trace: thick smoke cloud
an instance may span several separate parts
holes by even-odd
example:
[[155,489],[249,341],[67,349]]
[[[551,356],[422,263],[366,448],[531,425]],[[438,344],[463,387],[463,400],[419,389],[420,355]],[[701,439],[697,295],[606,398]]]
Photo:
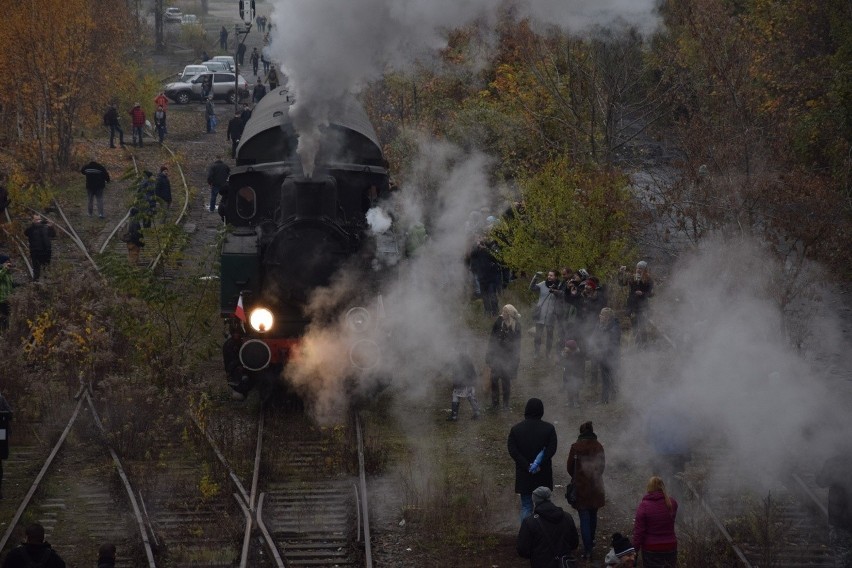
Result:
[[[812,331],[804,351],[796,350],[789,339],[790,323],[783,319],[775,298],[783,276],[783,267],[755,243],[740,240],[729,242],[720,239],[709,242],[677,264],[654,300],[655,323],[673,340],[674,349],[627,352],[622,361],[623,388],[628,404],[634,407],[635,426],[621,430],[620,453],[638,452],[634,459],[641,462],[648,457],[644,442],[650,442],[649,424],[655,422],[665,437],[690,438],[697,455],[712,458],[724,478],[756,490],[766,490],[792,467],[808,468],[818,465],[837,448],[838,441],[852,435],[852,428],[843,405],[849,398],[841,397],[809,355],[823,351],[835,319],[811,318],[798,323]],[[818,304],[811,299],[803,300],[807,310],[816,316]]]
[[[365,84],[378,78],[389,69],[408,69],[419,59],[426,59],[445,46],[447,30],[476,22],[489,27],[509,4],[485,0],[356,0],[345,2],[334,0],[274,0],[271,20],[277,28],[270,47],[273,59],[282,68],[296,102],[291,109],[291,117],[300,136],[299,151],[305,171],[310,174],[313,170],[320,130],[328,123],[329,112],[348,94],[357,94]],[[622,22],[650,31],[656,24],[654,0],[526,0],[513,7],[517,16],[528,16],[548,25],[558,25],[575,32]]]
[[[398,246],[405,247],[404,228],[412,232],[427,226],[430,233],[424,243],[396,268],[396,276],[383,283],[381,305],[374,296],[365,306],[371,320],[362,326],[353,326],[347,315],[353,290],[364,289],[365,277],[344,269],[331,287],[317,291],[311,299],[309,313],[321,322],[328,313],[340,313],[339,318],[330,325],[324,322],[312,327],[304,338],[304,348],[285,370],[288,380],[300,386],[312,403],[315,415],[322,421],[333,421],[342,417],[350,397],[354,394],[371,392],[379,381],[391,380],[396,392],[416,399],[430,393],[432,380],[453,363],[458,349],[473,344],[462,319],[466,300],[468,271],[463,261],[471,241],[465,221],[472,210],[488,207],[493,190],[488,180],[489,159],[480,153],[464,153],[454,145],[424,138],[419,143],[420,153],[406,179],[412,180],[398,192],[398,197],[380,202],[372,216],[379,220],[392,216],[397,222]],[[366,373],[351,373],[352,366],[371,369]],[[428,204],[424,203],[424,188],[429,188]],[[360,383],[346,383],[356,374]],[[376,222],[374,230],[382,227]]]

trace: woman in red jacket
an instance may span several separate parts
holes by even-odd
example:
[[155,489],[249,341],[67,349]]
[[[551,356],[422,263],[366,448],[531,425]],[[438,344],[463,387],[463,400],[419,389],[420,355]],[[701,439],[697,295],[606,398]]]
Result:
[[633,542],[637,551],[641,551],[644,568],[677,568],[677,539],[674,526],[677,512],[678,502],[667,494],[663,480],[655,476],[650,478],[647,488],[647,492],[640,503],[635,516]]

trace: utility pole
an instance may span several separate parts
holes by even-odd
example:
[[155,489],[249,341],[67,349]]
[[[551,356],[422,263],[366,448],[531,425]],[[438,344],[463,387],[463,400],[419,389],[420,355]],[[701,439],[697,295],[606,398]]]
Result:
[[163,52],[165,48],[164,31],[164,13],[163,0],[155,0],[154,18],[155,20],[155,50],[159,53]]

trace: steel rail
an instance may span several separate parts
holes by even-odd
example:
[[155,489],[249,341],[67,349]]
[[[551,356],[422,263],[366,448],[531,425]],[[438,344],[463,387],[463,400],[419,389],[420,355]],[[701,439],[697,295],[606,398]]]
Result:
[[[29,259],[24,249],[22,240],[12,233],[4,226],[3,228],[4,232],[8,235],[15,244],[16,247],[27,268],[29,274],[31,278],[34,276],[34,271]],[[8,223],[11,224],[12,220],[7,207],[4,212]]]
[[742,563],[747,568],[754,568],[748,560],[742,550],[734,541],[730,534],[704,499],[690,482],[685,479],[681,479],[684,483],[693,494],[707,514],[708,514],[716,527],[726,540]]
[[262,451],[263,432],[264,422],[264,409],[262,405],[259,413],[258,426],[258,430],[256,448],[256,453],[251,488],[250,500],[248,504],[253,513],[256,509],[256,502],[259,479],[259,474]]
[[58,201],[54,197],[53,202],[63,220],[66,224],[73,235],[72,239],[77,245],[98,273],[98,274],[102,276],[100,269],[97,264],[91,256],[82,240],[68,219]]
[[226,469],[230,478],[235,485],[247,507],[249,504],[249,497],[248,493],[240,480],[229,464],[224,456],[219,449],[215,442],[202,426],[196,417],[191,412],[190,414],[191,418],[197,427],[205,437],[219,460]]
[[799,486],[821,513],[823,517],[827,520],[829,515],[826,505],[815,495],[811,489],[801,478],[797,473],[791,473],[792,477]]
[[36,477],[9,524],[5,533],[0,541],[0,551],[4,548],[29,504],[39,485],[60,449],[77,418],[82,407],[83,399],[80,395],[83,389],[82,387],[75,397],[78,401],[74,411],[59,439],[48,456],[39,473]]
[[[133,510],[144,546],[149,568],[156,568],[153,552],[148,536],[144,520],[133,489],[117,454],[109,444],[105,444],[112,458],[117,471],[123,483]],[[87,402],[92,414],[93,420],[106,441],[106,432],[87,387],[83,395]]]
[[244,502],[236,492],[233,495],[239,506],[242,510],[244,514],[246,522],[246,527],[244,533],[240,564],[240,568],[246,568],[247,566],[251,534],[253,523],[251,513]]
[[285,568],[286,565],[279,552],[277,547],[262,518],[262,509],[265,493],[260,493],[258,500],[258,504],[256,514],[257,523],[278,568]]
[[363,440],[360,418],[356,413],[355,420],[358,448],[359,474],[362,497],[361,502],[361,515],[363,519],[365,554],[365,568],[373,568],[371,546],[371,539],[369,521],[369,513],[367,492]]

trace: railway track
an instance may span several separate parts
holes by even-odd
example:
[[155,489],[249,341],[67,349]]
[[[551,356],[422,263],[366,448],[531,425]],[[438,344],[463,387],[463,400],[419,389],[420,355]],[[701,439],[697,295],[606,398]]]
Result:
[[[829,530],[825,505],[826,491],[815,486],[814,473],[800,471],[778,476],[774,482],[759,493],[753,490],[739,489],[734,475],[720,477],[714,476],[712,484],[698,485],[686,475],[683,483],[731,549],[736,565],[755,568],[833,568],[836,564],[828,540]],[[710,471],[720,471],[715,460],[705,459],[704,463]]]
[[[75,398],[77,402],[57,440],[45,458],[46,448],[30,446],[13,449],[14,459],[9,460],[6,474],[7,500],[18,504],[10,518],[11,510],[2,509],[6,530],[0,541],[0,550],[5,551],[17,544],[22,525],[37,521],[44,526],[47,539],[71,566],[95,563],[98,546],[108,541],[116,544],[120,552],[119,567],[155,566],[153,557],[133,493],[119,457],[106,443],[91,443],[104,433],[97,410],[86,388],[82,387]],[[122,499],[116,487],[123,487],[129,497],[129,507]]]
[[[355,417],[350,424],[327,428],[319,428],[304,414],[268,409],[260,411],[254,440],[245,422],[231,430],[221,424],[208,424],[204,431],[231,479],[235,497],[250,520],[257,538],[252,540],[247,528],[240,566],[300,567],[305,566],[372,567],[365,479],[360,438],[360,425]],[[255,450],[253,466],[249,468],[246,449],[253,441]],[[353,446],[359,448],[360,460],[352,451]],[[225,415],[231,421],[235,415]]]

